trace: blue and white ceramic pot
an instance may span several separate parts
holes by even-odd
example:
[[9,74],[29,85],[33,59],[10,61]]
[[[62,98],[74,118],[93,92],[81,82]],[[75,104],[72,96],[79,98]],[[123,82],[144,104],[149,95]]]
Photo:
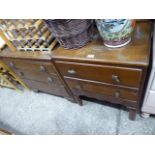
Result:
[[135,26],[135,20],[129,19],[96,19],[97,28],[98,28],[100,34],[104,41],[104,44],[105,46],[115,48],[124,46],[128,44],[131,40],[131,34]]

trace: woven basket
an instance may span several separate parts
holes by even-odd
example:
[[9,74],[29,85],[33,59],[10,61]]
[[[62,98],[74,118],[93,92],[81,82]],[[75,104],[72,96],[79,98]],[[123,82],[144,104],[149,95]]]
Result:
[[62,46],[66,49],[75,49],[79,48],[83,46],[92,39],[93,29],[93,22],[92,20],[88,20],[82,19],[81,20],[77,19],[72,19],[64,20],[66,19],[61,20],[55,19],[57,20],[46,20],[46,22],[52,33],[56,38],[60,44]]

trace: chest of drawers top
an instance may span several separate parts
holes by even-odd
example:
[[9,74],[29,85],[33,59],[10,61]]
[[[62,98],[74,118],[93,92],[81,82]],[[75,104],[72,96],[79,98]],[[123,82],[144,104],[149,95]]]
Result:
[[130,66],[148,66],[149,62],[150,52],[150,46],[151,38],[152,26],[150,22],[137,22],[136,28],[132,36],[132,38],[131,42],[127,45],[123,47],[115,49],[109,48],[104,46],[101,38],[97,33],[94,37],[93,41],[92,41],[82,48],[75,50],[70,50],[64,49],[61,47],[58,48],[54,51],[53,56],[54,59],[60,60],[62,59],[66,61],[86,62],[91,63],[91,62],[96,63],[102,63],[110,65],[110,64],[114,65],[119,65],[119,66],[123,65]]
[[33,60],[50,61],[52,59],[52,55],[53,51],[49,52],[41,51],[33,51],[35,52],[29,51],[31,52],[27,51],[26,52],[24,51],[14,51],[16,52],[11,51],[11,50],[7,45],[1,50],[0,51],[0,58],[7,58],[24,59]]

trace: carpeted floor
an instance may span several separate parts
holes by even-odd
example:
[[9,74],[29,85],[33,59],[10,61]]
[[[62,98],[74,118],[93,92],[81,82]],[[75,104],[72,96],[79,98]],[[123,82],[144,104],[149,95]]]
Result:
[[141,118],[138,114],[136,121],[130,121],[128,118],[128,112],[119,107],[114,107],[100,104],[93,102],[83,100],[84,106],[81,106],[74,104],[63,98],[50,95],[42,93],[38,93],[30,92],[19,93],[10,89],[4,88],[0,90],[0,127],[5,129],[16,134],[70,134],[78,134],[82,135],[89,134],[114,134],[155,134],[155,117],[151,117],[146,119]]

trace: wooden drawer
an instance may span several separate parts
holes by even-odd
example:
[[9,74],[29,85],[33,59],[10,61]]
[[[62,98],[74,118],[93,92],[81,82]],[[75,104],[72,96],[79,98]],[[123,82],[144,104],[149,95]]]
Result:
[[64,77],[73,77],[77,78],[90,80],[95,81],[99,81],[99,82],[115,84],[120,85],[125,85],[130,87],[134,87],[138,88],[140,84],[141,78],[142,69],[129,68],[121,67],[109,66],[103,65],[99,65],[79,63],[73,63],[60,61],[56,61],[56,65]]
[[16,70],[15,68],[14,72],[21,78],[32,80],[36,81],[53,83],[53,82],[57,84],[61,85],[61,82],[57,75],[53,74],[49,74],[42,72],[38,72],[31,70]]
[[138,93],[137,91],[133,89],[121,88],[115,86],[109,85],[100,84],[92,82],[85,81],[79,80],[68,78],[66,77],[65,79],[71,89],[74,94],[78,96],[80,95],[84,96],[85,95],[91,97],[95,96],[99,96],[106,97],[107,96],[115,98],[116,100],[119,99],[124,99],[128,100],[137,101],[138,97]]
[[31,89],[37,91],[37,90],[51,94],[60,96],[69,97],[69,96],[64,86],[60,85],[46,83],[34,81],[25,79],[22,79],[25,84]]
[[[27,60],[23,61],[19,60],[13,60],[5,59],[4,62],[5,63],[21,78],[33,80],[37,81],[46,82],[51,82],[51,81],[58,84],[61,84],[61,82],[55,73],[52,63],[46,62],[41,63],[39,60],[39,62],[33,61],[34,62]],[[28,66],[27,64],[28,62]]]
[[33,71],[42,73],[55,74],[56,74],[53,66],[51,62],[35,61],[25,60],[9,59],[3,59],[2,61],[8,65],[11,69],[16,70],[21,70],[21,71],[25,70],[29,70],[33,72]]

